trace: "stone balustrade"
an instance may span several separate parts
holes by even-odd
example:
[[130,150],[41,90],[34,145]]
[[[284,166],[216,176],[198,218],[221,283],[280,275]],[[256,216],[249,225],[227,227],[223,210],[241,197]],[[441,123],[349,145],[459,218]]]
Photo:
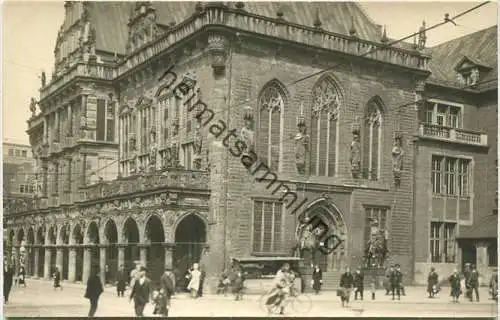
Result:
[[174,44],[190,36],[196,32],[211,25],[224,26],[241,30],[251,33],[266,35],[325,49],[355,55],[364,55],[368,58],[422,70],[428,70],[428,63],[430,57],[416,50],[408,50],[397,45],[393,47],[387,44],[360,39],[356,37],[334,33],[319,29],[296,24],[283,20],[274,19],[249,13],[244,11],[217,7],[205,8],[203,13],[195,15],[172,28],[169,32],[157,40],[133,53],[118,67],[118,75],[122,74],[169,48]]
[[175,189],[177,188],[208,189],[209,177],[207,172],[186,170],[170,169],[167,171],[157,171],[152,173],[136,175],[107,182],[102,182],[89,186],[85,190],[84,201],[91,201],[100,199],[109,198],[131,194],[141,193],[163,188],[170,188]]
[[488,146],[488,139],[487,134],[482,132],[471,130],[459,128],[454,128],[425,123],[421,123],[419,130],[419,136],[429,138],[440,140],[466,144],[484,146]]

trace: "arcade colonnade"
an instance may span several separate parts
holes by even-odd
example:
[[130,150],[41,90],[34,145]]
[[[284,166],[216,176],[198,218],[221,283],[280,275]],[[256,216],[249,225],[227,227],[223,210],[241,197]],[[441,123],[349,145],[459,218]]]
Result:
[[[8,230],[8,244],[11,248],[7,252],[14,256],[12,261],[17,261],[24,250],[24,264],[27,275],[35,277],[51,278],[56,266],[61,273],[62,279],[72,282],[81,281],[85,283],[92,271],[98,269],[102,282],[114,282],[118,268],[123,265],[127,273],[134,268],[134,261],[140,260],[142,264],[148,268],[149,274],[153,281],[157,281],[166,267],[187,268],[188,264],[199,261],[206,245],[206,222],[203,216],[196,213],[188,213],[182,217],[174,224],[166,228],[164,222],[161,217],[155,214],[149,216],[144,220],[130,216],[117,223],[117,219],[109,218],[93,220],[42,224],[38,226],[21,226]],[[20,263],[16,263],[17,271]]]

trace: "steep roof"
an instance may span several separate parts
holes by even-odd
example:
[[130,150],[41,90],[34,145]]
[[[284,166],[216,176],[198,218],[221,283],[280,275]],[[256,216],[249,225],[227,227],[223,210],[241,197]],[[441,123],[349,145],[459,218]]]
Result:
[[497,72],[498,68],[497,61],[497,25],[492,27],[446,42],[428,49],[428,51],[431,55],[431,59],[429,63],[429,67],[432,73],[429,78],[429,81],[440,84],[460,87],[455,69],[458,63],[466,57],[472,62],[481,62],[477,64],[489,66],[491,68],[478,82],[484,82],[497,78]]
[[[359,38],[379,42],[382,34],[380,26],[374,23],[359,4],[351,2],[245,2],[244,10],[251,13],[277,19],[277,11],[282,10],[284,20],[298,24],[312,27],[316,18],[316,13],[318,11],[322,29],[333,32],[348,35],[353,23]],[[127,40],[128,29],[127,25],[133,2],[91,2],[92,6],[91,15],[92,22],[96,28],[97,44],[96,49],[111,52],[124,53]],[[177,24],[190,17],[195,11],[196,2],[189,2],[170,1],[166,2],[153,2],[152,6],[157,10],[157,23],[168,26],[172,21]],[[232,7],[236,4],[231,2],[228,6]]]
[[469,227],[461,227],[461,231],[460,234],[459,239],[480,239],[497,238],[498,234],[498,215],[488,215],[474,222],[473,226]]

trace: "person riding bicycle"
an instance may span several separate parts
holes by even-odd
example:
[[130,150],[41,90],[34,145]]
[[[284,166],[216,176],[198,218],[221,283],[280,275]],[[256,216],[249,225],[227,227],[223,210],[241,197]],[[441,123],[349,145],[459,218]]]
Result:
[[280,314],[284,314],[284,310],[287,300],[287,298],[293,285],[294,275],[290,270],[290,265],[286,262],[282,267],[277,273],[275,277],[275,285],[270,292],[269,297],[266,303],[268,307],[276,306],[280,306]]

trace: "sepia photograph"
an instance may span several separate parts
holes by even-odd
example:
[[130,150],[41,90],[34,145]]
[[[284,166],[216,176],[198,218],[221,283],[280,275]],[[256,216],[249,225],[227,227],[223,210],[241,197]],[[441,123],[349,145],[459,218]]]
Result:
[[3,1],[2,8],[2,52],[3,244],[3,314],[4,318],[57,317],[257,317],[498,318],[498,2],[363,1],[272,1],[223,2],[201,1]]

